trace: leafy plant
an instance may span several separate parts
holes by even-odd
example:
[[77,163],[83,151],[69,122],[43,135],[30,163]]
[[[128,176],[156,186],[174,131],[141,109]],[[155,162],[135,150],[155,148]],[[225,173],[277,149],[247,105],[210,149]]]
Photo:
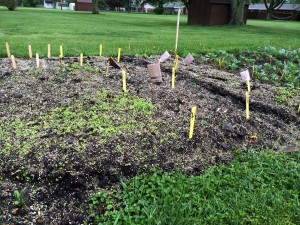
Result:
[[14,199],[13,203],[16,207],[20,208],[24,206],[25,204],[24,196],[26,192],[27,188],[25,186],[21,191],[15,190],[14,193]]

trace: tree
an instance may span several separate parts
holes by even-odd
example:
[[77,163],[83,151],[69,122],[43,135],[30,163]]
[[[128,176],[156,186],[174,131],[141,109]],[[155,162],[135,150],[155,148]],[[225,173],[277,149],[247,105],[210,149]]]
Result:
[[181,0],[181,3],[182,1],[187,9],[188,11],[189,9],[190,2],[193,0]]
[[263,0],[264,3],[267,11],[267,20],[270,20],[273,13],[275,9],[279,9],[283,4],[287,2],[286,0]]
[[244,25],[244,10],[245,0],[231,0],[231,14],[229,24],[236,25]]
[[125,0],[107,0],[106,2],[109,7],[113,10],[117,9],[116,8],[118,9],[125,6],[126,3]]
[[8,10],[12,11],[16,9],[17,5],[17,4],[16,0],[0,0],[0,5],[2,5],[8,8]]
[[99,14],[98,1],[99,0],[92,0],[92,14]]
[[170,2],[170,0],[148,0],[145,2],[158,6],[158,8],[163,8],[163,4],[167,2]]

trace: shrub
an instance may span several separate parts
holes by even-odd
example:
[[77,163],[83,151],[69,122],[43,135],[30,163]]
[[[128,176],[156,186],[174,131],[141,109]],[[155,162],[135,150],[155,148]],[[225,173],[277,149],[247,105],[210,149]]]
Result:
[[40,2],[40,0],[23,0],[23,6],[26,7],[36,7]]
[[160,15],[164,13],[164,9],[162,8],[155,8],[154,10],[154,14],[155,13]]
[[0,5],[6,6],[8,9],[8,10],[12,11],[15,10],[16,6],[17,8],[17,4],[16,0],[2,0]]

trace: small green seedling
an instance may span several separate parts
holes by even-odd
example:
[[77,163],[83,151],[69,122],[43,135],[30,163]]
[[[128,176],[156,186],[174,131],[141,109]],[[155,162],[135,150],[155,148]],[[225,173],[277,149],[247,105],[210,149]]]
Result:
[[19,208],[23,207],[25,204],[24,195],[27,189],[25,186],[21,191],[16,190],[15,192],[14,190],[14,196],[15,198],[13,202],[14,205]]

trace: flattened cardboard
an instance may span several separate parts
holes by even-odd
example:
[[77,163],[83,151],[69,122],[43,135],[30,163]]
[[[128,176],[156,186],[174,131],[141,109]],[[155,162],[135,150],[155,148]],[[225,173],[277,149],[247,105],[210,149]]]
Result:
[[115,62],[112,58],[109,58],[108,61],[109,65],[110,65],[117,69],[121,69],[121,67],[117,64],[119,63]]
[[162,77],[161,72],[160,63],[153,63],[155,64],[151,64],[147,65],[148,72],[150,77],[150,82],[155,83],[161,83],[162,81]]
[[190,54],[189,53],[183,61],[184,65],[188,65],[192,63],[194,61],[194,57]]
[[170,58],[171,56],[168,52],[167,50],[160,58],[159,61],[160,63],[164,62]]

